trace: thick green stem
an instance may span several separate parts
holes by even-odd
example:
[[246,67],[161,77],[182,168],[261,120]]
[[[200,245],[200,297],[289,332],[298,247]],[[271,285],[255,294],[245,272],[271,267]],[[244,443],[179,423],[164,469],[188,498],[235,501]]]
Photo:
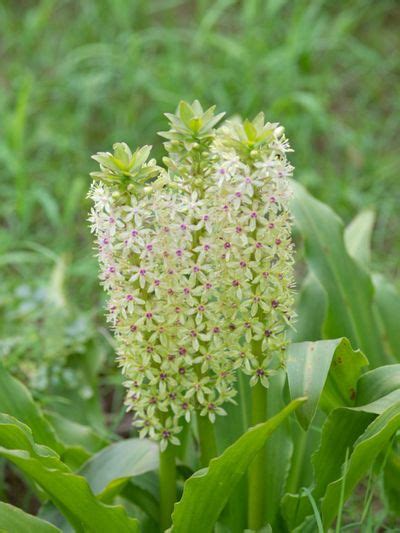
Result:
[[[250,466],[248,478],[249,482],[248,493],[248,525],[249,529],[256,530],[261,529],[264,525],[266,494],[266,482],[265,473],[266,459],[265,448],[263,448],[256,456]],[[251,390],[252,409],[251,416],[251,423],[253,426],[266,420],[267,412],[267,392],[261,383],[257,383]]]
[[198,413],[197,418],[198,431],[200,444],[200,456],[201,466],[204,467],[208,466],[209,462],[217,455],[217,449],[215,436],[214,425],[210,421],[207,416],[200,416]]
[[171,517],[173,510],[174,504],[176,501],[176,467],[174,447],[170,444],[169,444],[166,450],[160,453],[159,477],[160,481],[160,525],[161,531],[167,530],[171,524]]

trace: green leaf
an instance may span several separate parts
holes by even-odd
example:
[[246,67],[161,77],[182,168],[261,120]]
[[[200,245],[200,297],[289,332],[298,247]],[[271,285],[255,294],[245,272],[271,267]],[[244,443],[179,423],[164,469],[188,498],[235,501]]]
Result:
[[354,402],[356,383],[362,368],[368,365],[368,361],[359,350],[354,351],[346,338],[311,342],[293,343],[288,347],[287,369],[289,385],[292,398],[300,396],[307,396],[307,402],[296,411],[297,418],[304,429],[308,428],[315,414],[325,386],[323,405],[327,410],[340,405],[350,405]]
[[380,325],[382,334],[387,351],[398,361],[400,361],[400,330],[398,320],[400,313],[400,294],[396,287],[382,276],[378,274],[372,276],[375,290],[374,299],[374,304]]
[[329,485],[322,502],[322,514],[324,526],[328,529],[337,514],[341,489],[344,482],[344,500],[346,500],[357,484],[368,471],[378,455],[384,448],[390,440],[393,435],[400,427],[400,401],[390,407],[379,416],[370,425],[362,436],[358,440],[349,461],[348,468],[344,480],[342,476]]
[[[344,498],[346,500],[358,482],[365,476],[379,454],[385,447],[400,426],[400,395],[392,393],[366,405],[357,407],[343,407],[333,410],[328,417],[322,429],[321,442],[319,449],[313,456],[312,461],[314,469],[314,487],[311,494],[315,500],[320,501],[322,516],[326,530],[335,517],[339,507],[341,489],[344,488]],[[313,514],[312,506],[306,496],[286,494],[283,500],[283,510],[285,518],[291,531],[304,522],[306,517]],[[346,471],[344,487],[343,468],[348,450],[351,452]]]
[[83,477],[74,474],[65,464],[61,462],[58,455],[52,449],[35,443],[29,428],[14,418],[4,414],[0,416],[0,455],[12,462],[26,475],[37,483],[48,495],[53,502],[69,521],[77,532],[91,532],[106,531],[110,533],[134,532],[139,530],[136,520],[129,518],[123,508],[118,506],[106,506],[96,499],[87,482]]
[[45,521],[26,513],[18,508],[0,501],[0,531],[12,533],[55,533],[62,531],[48,522]]
[[371,241],[372,233],[375,221],[375,212],[369,209],[363,211],[356,216],[345,229],[344,235],[345,243],[348,253],[358,262],[365,267],[369,266],[371,259]]
[[92,453],[97,452],[109,444],[107,440],[99,435],[90,427],[68,419],[58,413],[46,411],[46,418],[50,421],[58,436],[62,441],[65,444],[69,446],[80,446]]
[[295,399],[277,415],[263,423],[251,428],[232,445],[224,451],[222,455],[212,460],[208,468],[196,472],[185,484],[182,499],[176,506],[172,516],[173,522],[172,531],[178,532],[189,531],[193,533],[206,533],[211,531],[234,488],[245,473],[255,455],[261,450],[269,436],[292,412],[304,402],[304,398]]
[[30,427],[34,438],[37,443],[46,445],[61,453],[63,450],[63,446],[58,440],[54,431],[42,412],[33,399],[27,388],[20,382],[9,374],[0,363],[0,412],[13,416]]
[[370,403],[389,394],[396,390],[400,389],[400,364],[395,364],[393,365],[386,365],[370,371],[361,376],[357,385],[357,394],[356,405],[361,406]]
[[393,450],[389,455],[384,471],[384,489],[387,502],[389,508],[396,516],[400,516],[400,485],[399,481],[400,477],[400,455]]
[[[285,419],[279,426],[273,434],[268,439],[265,446],[266,466],[265,476],[268,481],[266,495],[266,520],[272,527],[272,531],[279,531],[279,517],[280,503],[285,490],[285,487],[289,472],[293,450],[293,443],[290,428],[289,419]],[[285,373],[282,372],[271,378],[268,390],[267,411],[269,417],[276,415],[284,406],[283,392],[286,381]]]
[[307,261],[311,270],[318,279],[326,292],[328,300],[327,316],[324,325],[324,336],[332,338],[345,336],[366,354],[372,366],[379,366],[385,360],[389,363],[389,358],[385,355],[377,322],[371,312],[373,297],[373,285],[369,275],[348,253],[345,246],[343,234],[344,228],[342,221],[330,208],[309,195],[303,187],[297,183],[293,181],[294,196],[291,205],[295,220],[304,240]]
[[321,339],[324,320],[326,313],[327,300],[326,293],[316,277],[312,273],[308,273],[301,286],[296,308],[297,318],[295,326],[290,332],[292,342],[313,341]]
[[131,438],[114,443],[105,448],[88,460],[83,466],[79,473],[85,477],[89,483],[94,493],[98,495],[101,500],[108,499],[122,489],[123,485],[132,477],[140,475],[158,468],[158,447],[155,443],[145,439]]

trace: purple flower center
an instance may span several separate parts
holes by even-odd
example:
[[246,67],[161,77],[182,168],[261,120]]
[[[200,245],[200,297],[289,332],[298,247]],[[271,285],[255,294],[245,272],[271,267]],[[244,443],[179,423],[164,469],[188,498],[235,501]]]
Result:
[[185,224],[181,224],[180,227],[184,232],[187,228],[187,225]]
[[209,215],[205,214],[204,216],[203,214],[203,221],[208,221],[209,219]]
[[235,229],[236,233],[240,234],[242,232],[242,228],[239,226],[238,225]]
[[140,275],[143,276],[146,274],[146,270],[144,269],[140,269],[139,272]]
[[263,248],[261,247],[263,246],[261,242],[256,242],[256,245],[255,245],[257,249]]
[[200,267],[196,265],[193,267],[193,272],[197,273],[198,272],[200,271]]
[[181,249],[179,249],[176,251],[176,255],[179,257],[181,257],[183,253]]
[[157,286],[161,285],[160,284],[160,280],[159,279],[155,279],[154,281],[154,285]]
[[133,301],[134,298],[133,295],[129,294],[126,296],[126,300],[129,301]]
[[264,331],[264,335],[267,337],[270,337],[272,332],[270,331],[272,330],[267,329]]
[[204,251],[209,251],[210,249],[210,245],[206,244],[203,246]]
[[153,246],[152,244],[148,244],[147,246],[146,244],[146,248],[148,251],[152,251],[153,250]]
[[136,230],[132,230],[131,232],[131,236],[134,237],[138,236],[138,231]]
[[235,195],[238,199],[239,198],[242,196],[242,193],[240,192],[236,192]]
[[162,435],[164,439],[166,439],[170,438],[171,434],[170,431],[166,430],[163,430]]
[[212,284],[210,283],[206,283],[205,286],[206,289],[208,290],[212,288]]
[[130,326],[130,331],[132,332],[136,332],[137,330],[137,326],[133,324],[133,325]]
[[274,223],[269,223],[268,225],[269,229],[273,229],[275,227]]
[[264,370],[259,368],[256,372],[257,376],[263,376],[265,375],[265,371]]
[[153,313],[151,312],[146,312],[145,316],[147,319],[151,319],[153,317]]
[[224,248],[226,249],[230,249],[231,247],[231,243],[229,242],[225,242],[224,244]]
[[239,280],[233,280],[232,283],[233,286],[236,287],[240,285],[240,284]]
[[240,261],[239,265],[240,265],[241,268],[245,268],[247,265],[248,264],[244,261]]
[[203,312],[205,309],[204,305],[199,305],[197,309],[199,310],[197,311]]
[[178,349],[180,355],[186,355],[187,351],[186,348],[182,347],[180,347],[179,350]]
[[190,294],[190,289],[186,287],[183,289],[184,294],[186,295]]
[[280,240],[282,239],[277,238],[275,241],[276,245],[280,245],[282,241]]
[[165,380],[167,378],[167,374],[165,372],[161,372],[160,374],[160,378],[161,380]]
[[277,308],[279,304],[280,303],[276,300],[272,300],[271,303],[271,304],[273,308]]
[[217,326],[213,328],[213,333],[217,334],[220,333],[220,328]]
[[257,213],[253,211],[250,216],[252,218],[257,218]]
[[184,367],[180,367],[178,371],[180,375],[184,375],[185,373],[185,369]]

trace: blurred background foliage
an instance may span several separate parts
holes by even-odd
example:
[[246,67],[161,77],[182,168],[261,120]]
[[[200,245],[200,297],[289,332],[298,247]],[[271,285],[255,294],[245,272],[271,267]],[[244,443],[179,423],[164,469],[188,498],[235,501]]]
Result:
[[35,391],[56,390],[60,383],[78,387],[82,397],[89,395],[86,378],[69,373],[79,355],[93,353],[87,364],[89,375],[99,368],[104,353],[111,353],[109,337],[103,332],[103,296],[97,282],[97,267],[86,222],[88,204],[85,197],[90,181],[87,173],[95,167],[89,156],[98,150],[108,150],[115,141],[125,140],[133,147],[139,144],[153,144],[157,156],[161,153],[162,141],[155,133],[166,126],[162,112],[173,111],[180,99],[199,99],[206,105],[217,104],[217,109],[252,117],[262,109],[270,120],[284,124],[295,151],[296,179],[348,221],[360,210],[371,206],[377,213],[374,241],[376,268],[397,277],[400,247],[397,216],[400,193],[398,178],[400,155],[398,148],[400,9],[398,0],[341,0],[334,2],[319,0],[248,0],[244,1],[110,0],[62,0],[20,1],[4,0],[0,3],[0,87],[0,178],[1,209],[0,260],[3,274],[0,292],[1,328],[0,356],[7,366],[30,381]]

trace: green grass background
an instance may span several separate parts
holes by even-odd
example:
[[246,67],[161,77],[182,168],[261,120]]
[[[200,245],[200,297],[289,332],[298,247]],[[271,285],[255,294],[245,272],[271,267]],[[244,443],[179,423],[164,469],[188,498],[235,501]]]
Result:
[[85,197],[90,181],[88,174],[95,166],[89,156],[96,151],[109,149],[114,141],[126,140],[131,146],[152,143],[158,155],[163,145],[155,133],[167,126],[162,112],[173,111],[180,99],[200,99],[206,106],[216,103],[219,110],[251,117],[263,109],[269,120],[283,123],[294,148],[295,177],[348,220],[360,210],[370,206],[378,212],[374,240],[376,266],[396,277],[400,250],[398,222],[399,123],[400,3],[395,0],[293,0],[197,1],[157,0],[61,0],[21,1],[3,0],[0,4],[0,122],[0,183],[1,205],[0,262],[3,271],[0,298],[2,339],[0,353],[3,358],[42,358],[48,349],[54,361],[70,349],[71,340],[60,342],[60,331],[72,327],[71,338],[76,340],[76,327],[84,337],[101,315],[101,292],[96,282],[97,268],[86,223],[88,204]]

